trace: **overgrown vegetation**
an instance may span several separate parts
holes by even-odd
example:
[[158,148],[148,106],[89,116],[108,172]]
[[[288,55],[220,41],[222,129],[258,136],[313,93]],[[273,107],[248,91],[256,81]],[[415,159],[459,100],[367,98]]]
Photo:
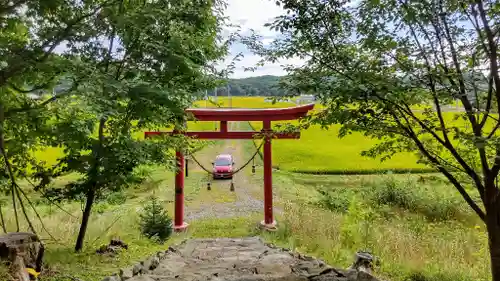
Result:
[[402,212],[420,215],[430,222],[446,221],[453,220],[469,223],[472,221],[466,205],[460,199],[460,198],[448,190],[448,192],[434,191],[436,185],[443,185],[439,181],[426,184],[420,184],[416,178],[405,175],[398,176],[392,175],[381,176],[381,181],[368,183],[364,183],[365,188],[347,189],[340,187],[334,187],[322,184],[315,187],[318,195],[311,203],[322,208],[341,213],[347,213],[351,202],[354,200],[362,200],[367,207],[375,208],[377,213],[382,216],[388,218],[396,216]]
[[[296,175],[285,173],[279,173],[275,178],[275,185],[284,213],[279,217],[280,227],[277,233],[266,237],[278,244],[321,257],[332,264],[348,266],[352,260],[353,253],[359,250],[368,250],[380,259],[380,266],[374,269],[383,279],[404,281],[409,280],[445,280],[482,281],[491,280],[488,261],[487,236],[486,231],[481,222],[469,209],[452,187],[431,175],[388,175],[330,176]],[[419,182],[420,176],[427,179],[425,183]]]
[[[270,61],[298,56],[307,58],[305,65],[287,68],[291,74],[281,81],[285,94],[310,93],[317,95],[323,108],[296,125],[306,128],[302,143],[281,141],[273,154],[279,167],[292,171],[334,173],[368,173],[384,171],[422,172],[429,167],[440,172],[451,185],[432,178],[388,175],[349,178],[279,174],[275,179],[283,210],[279,231],[266,237],[296,250],[317,254],[333,264],[347,265],[356,250],[370,250],[382,258],[379,274],[395,280],[489,280],[500,281],[500,192],[496,179],[500,171],[500,141],[499,137],[500,87],[497,22],[500,7],[496,1],[377,1],[346,2],[278,0],[287,12],[268,25],[283,33],[269,48],[249,39],[245,42]],[[254,213],[245,218],[214,219],[194,222],[191,233],[172,236],[170,213],[174,195],[170,173],[175,166],[174,149],[193,149],[182,137],[143,139],[143,131],[164,128],[182,129],[190,117],[183,112],[204,91],[220,85],[228,71],[217,71],[215,62],[225,57],[233,37],[222,38],[224,1],[154,1],[108,0],[84,1],[21,0],[0,2],[0,227],[3,232],[28,230],[48,237],[44,278],[57,281],[64,272],[95,280],[134,260],[164,247],[155,242],[170,243],[185,236],[243,236],[256,234]],[[206,174],[194,172],[187,181],[185,195],[192,208],[204,200],[235,202],[236,196],[205,195]],[[117,237],[130,241],[130,249],[114,258],[95,255],[94,244]],[[274,108],[283,104],[242,99],[231,106],[257,107],[258,102]],[[443,108],[458,99],[463,112],[447,113]],[[236,91],[258,92],[231,81]],[[366,160],[365,156],[390,160],[383,163]],[[332,129],[326,142],[324,128]],[[274,84],[277,79],[267,76],[268,84]],[[162,198],[147,198],[154,191]],[[45,159],[42,151],[55,154]],[[141,206],[146,206],[142,215],[137,214]]]
[[[481,221],[468,207],[444,176],[437,174],[325,175],[306,175],[275,171],[273,181],[277,209],[281,209],[284,213],[278,213],[276,220],[280,223],[278,232],[265,237],[278,245],[323,258],[330,264],[340,267],[350,266],[355,251],[366,249],[378,257],[380,264],[375,270],[382,280],[400,281],[421,278],[425,280],[442,280],[491,281],[486,229]],[[403,188],[409,185],[412,191],[410,195],[418,209],[409,210],[398,207],[394,204],[379,204],[376,199],[378,194],[385,193],[394,186]],[[433,212],[442,201],[445,209],[450,208],[456,210],[453,216],[441,216],[448,213],[440,210]],[[260,168],[252,181],[256,184],[261,184]],[[248,142],[245,146],[249,155],[254,148],[252,142]],[[429,219],[420,209],[427,209],[426,213],[432,213]],[[458,202],[455,207],[452,202]]]

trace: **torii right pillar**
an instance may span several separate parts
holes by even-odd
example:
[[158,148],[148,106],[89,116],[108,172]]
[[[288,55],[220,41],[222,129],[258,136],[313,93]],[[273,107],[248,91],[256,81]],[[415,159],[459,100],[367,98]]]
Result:
[[271,132],[271,121],[265,120],[263,123],[263,131],[265,134],[264,142],[265,141],[263,148],[264,149],[263,158],[264,165],[263,169],[264,177],[264,221],[261,222],[261,226],[266,229],[276,229],[276,222],[273,216],[273,202],[272,179],[272,151],[271,142],[272,140],[270,132]]

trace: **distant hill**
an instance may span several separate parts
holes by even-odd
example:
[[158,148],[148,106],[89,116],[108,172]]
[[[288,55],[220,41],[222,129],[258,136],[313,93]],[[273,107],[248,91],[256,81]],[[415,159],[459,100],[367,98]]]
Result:
[[[230,79],[228,85],[229,83],[230,92],[232,96],[278,96],[283,94],[283,91],[278,89],[277,87],[280,77],[278,76],[267,75],[263,76],[251,77],[239,79]],[[217,89],[217,96],[227,96],[227,87],[221,87]],[[208,93],[210,96],[214,95],[214,91]]]
[[[237,79],[230,79],[228,84],[230,89],[231,96],[264,96],[268,97],[277,96],[283,96],[285,92],[277,87],[281,76],[265,75],[264,76],[260,76]],[[70,88],[72,84],[71,80],[63,78],[59,82],[59,84],[55,87],[54,92],[57,93],[64,91]],[[228,96],[226,86],[222,86],[217,89],[217,96]],[[214,94],[214,90],[208,91],[208,95],[213,96]],[[45,93],[45,91],[41,90],[39,94]]]

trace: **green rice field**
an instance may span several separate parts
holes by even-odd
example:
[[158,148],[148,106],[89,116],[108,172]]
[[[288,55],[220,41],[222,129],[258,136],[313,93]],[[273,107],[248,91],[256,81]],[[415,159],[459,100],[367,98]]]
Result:
[[[273,156],[273,165],[281,170],[295,172],[337,174],[360,174],[379,173],[388,171],[399,172],[420,172],[433,171],[428,167],[417,163],[417,156],[410,153],[401,153],[388,160],[382,162],[378,159],[361,156],[362,151],[368,149],[377,143],[377,140],[370,139],[359,133],[354,133],[341,139],[337,136],[341,125],[333,125],[327,130],[322,129],[318,126],[313,126],[301,132],[301,138],[297,140],[277,140],[273,142],[272,152]],[[226,97],[218,97],[217,102],[199,101],[194,105],[198,107],[211,107],[256,108],[275,108],[296,106],[293,102],[280,102],[274,103],[267,101],[262,97],[234,97],[230,100]],[[37,156],[48,163],[55,163],[56,159],[62,155],[61,148],[46,148],[36,152]],[[199,122],[189,121],[188,126],[188,131],[210,131],[216,128],[216,122]],[[252,122],[247,129],[260,130],[262,125],[260,122]],[[452,120],[454,113],[450,113],[445,116],[448,122],[458,122]],[[314,110],[321,110],[321,106],[316,105]],[[138,132],[136,137],[142,137],[143,132]],[[256,141],[258,147],[260,141]]]
[[[373,146],[377,141],[366,137],[358,132],[340,139],[337,135],[341,125],[333,125],[327,130],[322,129],[318,126],[313,126],[301,132],[301,138],[297,140],[277,140],[273,142],[272,151],[273,165],[281,170],[296,172],[313,173],[344,174],[353,174],[376,173],[391,170],[395,172],[421,172],[431,170],[422,164],[417,164],[417,157],[409,153],[399,154],[389,160],[382,162],[378,159],[361,156],[361,152]],[[297,105],[289,102],[279,102],[274,104],[267,102],[261,97],[238,97],[232,99],[232,107],[265,108],[289,107]],[[229,104],[228,98],[218,97],[219,103],[225,107]],[[262,126],[261,122],[251,122],[251,127],[256,130],[260,130]],[[314,110],[320,110],[322,106],[316,105]],[[205,101],[197,103],[201,106],[205,105]],[[256,141],[257,147],[261,141]]]
[[[57,159],[63,156],[63,152],[62,148],[56,147],[46,147],[40,149],[34,153],[37,158],[41,160],[46,162],[47,165],[52,165],[57,163]],[[211,131],[215,129],[215,122],[207,122],[189,121],[188,126],[189,130],[194,131]],[[140,138],[144,138],[144,132],[136,132],[134,137]],[[166,132],[172,129],[170,128],[165,128]]]

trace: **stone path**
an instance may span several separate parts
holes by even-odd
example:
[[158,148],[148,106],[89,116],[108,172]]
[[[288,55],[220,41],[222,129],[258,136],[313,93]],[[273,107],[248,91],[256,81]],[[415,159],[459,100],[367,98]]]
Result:
[[312,258],[267,245],[258,237],[235,239],[226,238],[206,239],[197,239],[189,240],[176,247],[172,247],[165,252],[160,252],[154,257],[129,269],[121,270],[121,274],[106,278],[110,281],[120,281],[124,280],[135,281],[269,281],[273,280],[294,281],[322,281],[326,280],[335,281],[345,281],[349,280],[346,273],[335,269],[327,265],[323,261]]

